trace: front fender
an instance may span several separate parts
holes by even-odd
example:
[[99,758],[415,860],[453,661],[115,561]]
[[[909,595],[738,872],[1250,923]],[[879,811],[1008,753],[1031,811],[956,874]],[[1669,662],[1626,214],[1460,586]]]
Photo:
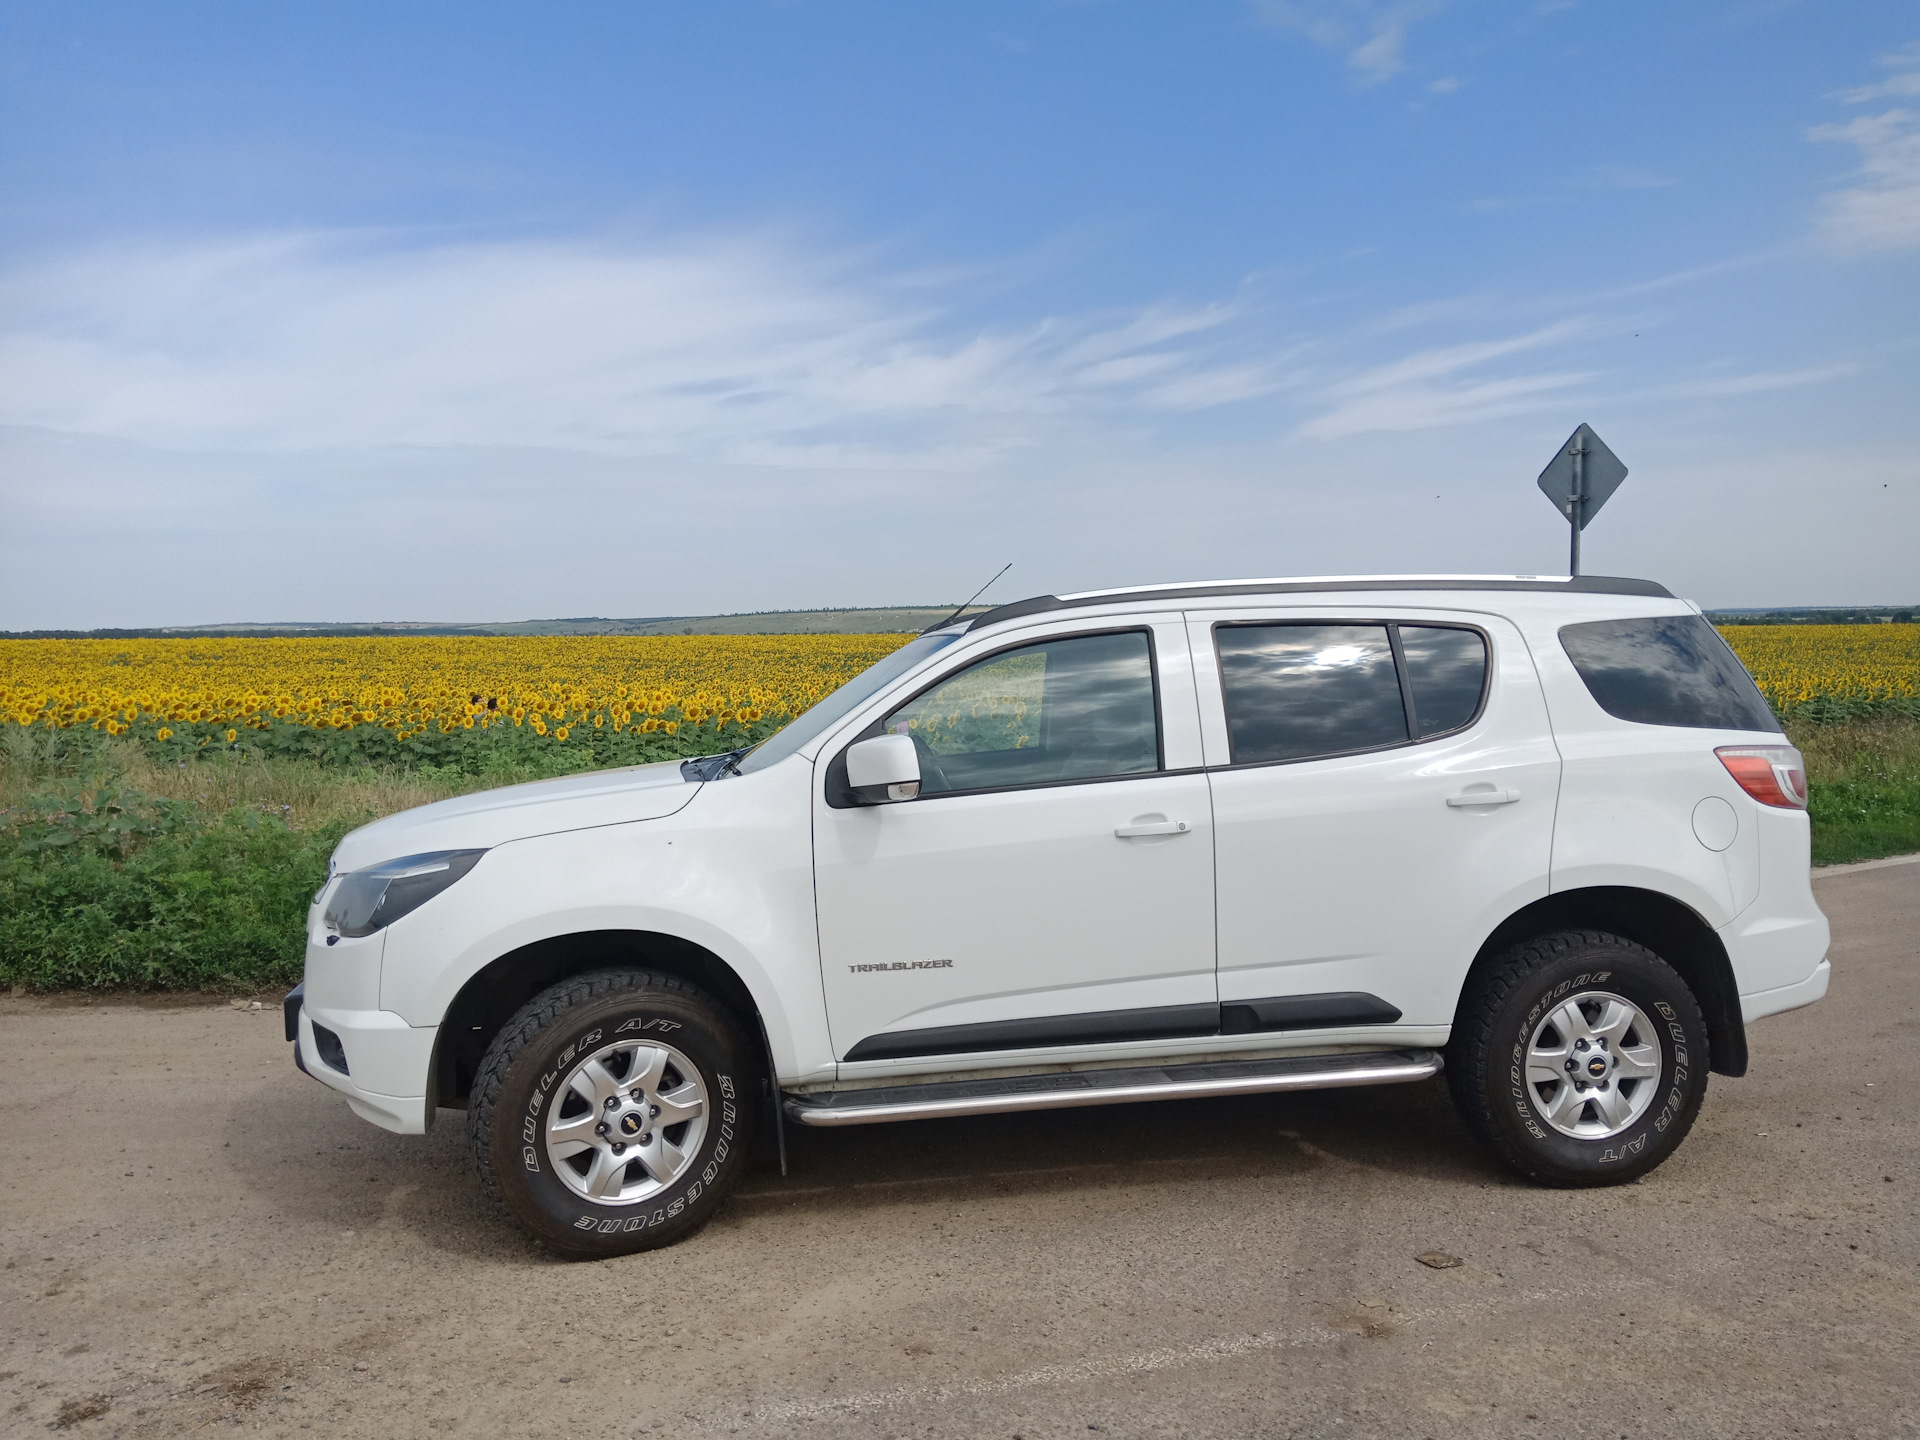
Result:
[[495,847],[457,884],[388,928],[380,981],[380,1005],[417,1025],[438,1025],[465,983],[497,958],[543,942],[588,932],[650,932],[672,936],[709,951],[733,970],[759,1007],[778,1076],[784,1081],[832,1076],[834,1063],[826,1022],[815,927],[806,763],[793,761],[705,786],[701,803],[670,819],[607,825],[515,841]]

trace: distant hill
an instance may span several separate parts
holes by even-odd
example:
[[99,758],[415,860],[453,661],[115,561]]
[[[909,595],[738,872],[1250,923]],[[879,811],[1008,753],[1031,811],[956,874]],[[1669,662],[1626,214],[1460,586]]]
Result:
[[1913,623],[1920,617],[1920,606],[1882,607],[1791,607],[1709,610],[1704,613],[1714,624],[1758,625],[1775,624],[1824,624]]
[[[0,638],[96,639],[417,636],[615,636],[749,634],[860,634],[917,632],[955,612],[951,606],[908,606],[825,610],[756,612],[721,615],[628,618],[581,617],[497,623],[399,622],[360,624],[330,622],[242,622],[201,626],[0,632]],[[977,614],[991,606],[969,606],[964,613]]]

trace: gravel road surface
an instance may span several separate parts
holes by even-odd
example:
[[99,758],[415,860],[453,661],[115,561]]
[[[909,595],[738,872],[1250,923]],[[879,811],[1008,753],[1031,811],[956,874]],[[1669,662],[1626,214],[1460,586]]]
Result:
[[[1908,1436],[1920,1431],[1920,864],[1823,874],[1816,891],[1835,924],[1833,993],[1822,1005],[1754,1025],[1750,1075],[1712,1081],[1701,1121],[1679,1155],[1639,1185],[1560,1193],[1519,1183],[1475,1150],[1437,1084],[795,1134],[787,1177],[764,1163],[713,1226],[667,1251],[585,1266],[553,1262],[484,1206],[465,1159],[463,1117],[446,1112],[427,1138],[387,1136],[292,1068],[276,1010],[120,1001],[0,999],[0,1434],[158,1434],[579,1436],[1277,1437],[1282,1436]],[[1429,1251],[1460,1258],[1446,1269],[1418,1262]]]

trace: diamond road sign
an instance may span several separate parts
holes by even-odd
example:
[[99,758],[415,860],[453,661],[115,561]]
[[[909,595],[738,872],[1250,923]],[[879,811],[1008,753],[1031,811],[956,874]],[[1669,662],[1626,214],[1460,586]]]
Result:
[[[1587,424],[1582,423],[1539,476],[1538,484],[1563,516],[1576,523],[1578,529],[1584,529],[1627,476],[1628,469]],[[1582,498],[1577,517],[1573,514],[1577,460],[1583,473],[1578,476]]]

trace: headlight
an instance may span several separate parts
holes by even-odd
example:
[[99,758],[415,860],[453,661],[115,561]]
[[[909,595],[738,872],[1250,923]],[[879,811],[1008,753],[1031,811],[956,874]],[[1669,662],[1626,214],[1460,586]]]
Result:
[[322,918],[326,927],[346,937],[368,936],[417,908],[464,876],[486,851],[477,849],[425,853],[403,857],[345,875],[335,889]]

